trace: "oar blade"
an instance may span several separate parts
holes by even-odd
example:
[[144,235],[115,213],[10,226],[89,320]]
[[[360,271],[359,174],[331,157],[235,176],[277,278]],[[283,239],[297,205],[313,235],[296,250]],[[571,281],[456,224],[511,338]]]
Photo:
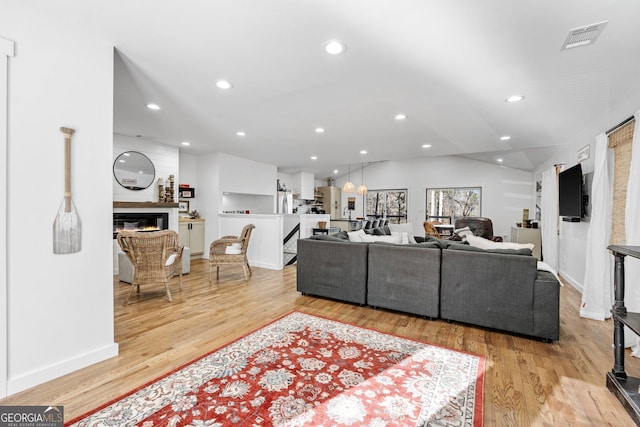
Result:
[[70,210],[65,209],[65,201],[63,200],[53,225],[53,250],[54,254],[62,254],[75,253],[81,251],[81,224],[72,201]]

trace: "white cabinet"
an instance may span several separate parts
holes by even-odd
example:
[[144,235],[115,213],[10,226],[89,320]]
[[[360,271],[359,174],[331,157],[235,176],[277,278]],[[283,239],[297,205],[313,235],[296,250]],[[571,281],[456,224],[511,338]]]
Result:
[[198,255],[202,255],[204,252],[204,219],[191,219],[185,220],[181,219],[179,222],[179,237],[180,243],[187,247],[189,247],[191,256]]
[[511,242],[522,243],[534,243],[534,248],[532,254],[539,260],[541,260],[541,229],[526,228],[512,227],[511,232]]
[[322,195],[323,208],[326,214],[329,214],[331,219],[338,219],[342,218],[341,189],[337,187],[329,186],[331,187],[319,187],[318,189]]
[[296,193],[296,198],[304,200],[313,200],[315,196],[314,195],[314,180],[315,178],[313,173],[301,172],[293,175],[293,192]]

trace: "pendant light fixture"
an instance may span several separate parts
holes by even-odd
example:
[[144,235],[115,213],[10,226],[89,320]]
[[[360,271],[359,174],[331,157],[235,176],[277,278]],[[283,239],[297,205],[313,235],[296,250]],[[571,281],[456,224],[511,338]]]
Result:
[[351,182],[350,171],[350,163],[349,166],[349,178],[348,182],[344,184],[343,191],[345,193],[353,193],[355,192],[355,188],[354,184]]
[[364,166],[362,162],[361,175],[361,185],[358,187],[357,192],[358,195],[362,195],[363,196],[367,194],[367,188],[364,184],[363,173]]

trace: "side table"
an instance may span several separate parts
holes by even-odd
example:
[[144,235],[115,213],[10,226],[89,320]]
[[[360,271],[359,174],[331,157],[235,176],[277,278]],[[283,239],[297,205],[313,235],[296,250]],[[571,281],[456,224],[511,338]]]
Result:
[[624,304],[625,292],[625,281],[624,266],[625,256],[640,258],[640,246],[609,245],[608,249],[612,251],[615,258],[614,283],[614,304],[611,311],[614,322],[614,368],[606,374],[606,384],[608,389],[615,394],[636,424],[640,425],[640,379],[627,376],[624,367],[624,353],[625,349],[624,334],[624,325],[636,334],[640,336],[640,313],[628,312]]

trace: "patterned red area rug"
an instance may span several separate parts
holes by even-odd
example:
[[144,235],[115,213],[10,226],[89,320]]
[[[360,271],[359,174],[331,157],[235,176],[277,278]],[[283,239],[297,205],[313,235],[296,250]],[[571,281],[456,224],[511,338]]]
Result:
[[248,335],[193,362],[121,398],[66,424],[76,426],[136,426],[147,427],[170,426],[344,426],[482,426],[482,399],[485,358],[298,312],[293,312]]

